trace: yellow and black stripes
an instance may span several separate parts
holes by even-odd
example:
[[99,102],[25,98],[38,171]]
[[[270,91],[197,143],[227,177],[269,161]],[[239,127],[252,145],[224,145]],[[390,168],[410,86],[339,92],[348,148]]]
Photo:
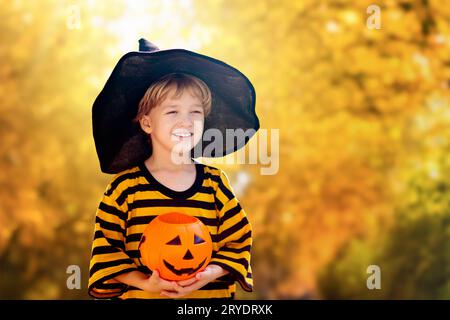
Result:
[[158,215],[172,211],[179,211],[197,217],[207,226],[213,241],[213,256],[211,262],[220,265],[231,273],[212,282],[185,298],[224,298],[234,296],[236,279],[244,289],[251,292],[253,284],[251,274],[250,258],[251,244],[251,226],[233,191],[225,174],[220,169],[196,163],[197,174],[194,184],[187,190],[180,192],[169,189],[157,181],[143,164],[116,174],[109,184],[97,209],[95,221],[95,230],[90,265],[89,294],[96,298],[112,298],[117,297],[122,299],[145,298],[161,298],[158,293],[153,294],[125,285],[114,280],[117,275],[135,270],[150,274],[150,270],[141,264],[138,246],[143,232],[148,223]]
[[219,244],[219,250],[213,252],[213,256],[210,263],[218,264],[234,275],[244,290],[252,292],[253,284],[250,260],[252,241],[252,229],[245,213],[234,194],[233,190],[225,173],[221,171],[217,192],[215,194],[216,204],[219,210],[218,217],[219,222],[218,233],[213,237],[213,241]]

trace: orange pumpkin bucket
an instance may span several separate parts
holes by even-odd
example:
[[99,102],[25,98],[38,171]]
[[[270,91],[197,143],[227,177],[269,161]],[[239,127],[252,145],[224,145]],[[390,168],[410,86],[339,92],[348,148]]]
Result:
[[187,279],[192,277],[197,273],[203,270],[208,264],[211,258],[212,250],[212,242],[210,234],[206,226],[198,219],[192,216],[177,212],[170,212],[156,217],[147,225],[141,238],[139,248],[143,264],[152,270],[158,269],[161,278],[175,281]]

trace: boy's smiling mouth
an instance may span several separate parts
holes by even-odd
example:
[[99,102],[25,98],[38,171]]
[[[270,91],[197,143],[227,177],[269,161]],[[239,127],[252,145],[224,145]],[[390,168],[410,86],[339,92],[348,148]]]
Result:
[[189,137],[193,135],[191,133],[188,133],[184,134],[172,134],[178,137]]
[[193,133],[188,131],[175,131],[171,133],[173,134],[172,135],[179,139],[184,139],[189,138],[193,136]]

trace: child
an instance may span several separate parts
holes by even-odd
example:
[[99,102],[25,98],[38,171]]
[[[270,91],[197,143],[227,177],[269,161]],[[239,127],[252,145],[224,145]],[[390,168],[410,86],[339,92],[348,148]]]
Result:
[[[240,128],[258,130],[259,123],[254,111],[254,91],[249,81],[235,69],[217,60],[181,49],[159,51],[153,44],[141,39],[141,52],[125,55],[119,62],[93,106],[94,137],[102,171],[116,174],[108,185],[96,212],[95,231],[90,264],[89,293],[94,298],[146,299],[151,298],[233,298],[236,290],[235,280],[247,291],[252,291],[253,284],[250,261],[252,240],[252,229],[244,211],[235,196],[226,174],[220,169],[194,161],[190,156],[192,149],[201,142],[204,128],[236,128],[236,124],[241,124]],[[157,270],[150,270],[141,263],[138,246],[145,227],[156,215],[176,211],[197,217],[207,226],[213,241],[213,253],[209,265],[194,277],[181,281],[168,281],[160,278]],[[131,104],[122,98],[132,90],[134,97],[130,101],[139,97],[138,109],[134,112],[128,112]],[[132,77],[132,84],[144,82],[146,87],[144,94],[133,91],[124,75]],[[233,80],[233,91],[225,84],[226,68],[244,81]],[[239,109],[233,110],[236,105],[241,108],[251,108],[246,111],[247,122],[236,120]],[[246,140],[243,144],[217,152],[219,156],[233,151],[245,145]],[[163,74],[157,78],[148,79],[150,73]],[[220,111],[230,113],[234,111],[235,116],[216,114]],[[143,81],[137,70],[146,75],[147,79]],[[228,100],[222,90],[227,90],[231,96]],[[243,93],[246,85],[248,90],[247,97]],[[112,149],[115,140],[120,145]],[[118,87],[118,83],[122,84],[123,93]],[[206,125],[205,120],[213,124]]]

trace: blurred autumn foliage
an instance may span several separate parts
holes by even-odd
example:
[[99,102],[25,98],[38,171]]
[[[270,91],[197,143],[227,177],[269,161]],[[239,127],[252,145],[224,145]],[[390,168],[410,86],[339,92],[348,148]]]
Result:
[[[249,3],[243,0],[126,2],[122,1],[67,1],[45,0],[37,2],[0,0],[0,227],[0,299],[85,299],[94,214],[102,193],[111,177],[100,172],[91,131],[91,106],[117,61],[125,52],[137,50],[137,39],[145,37],[163,49],[182,47],[215,57],[237,67],[252,80],[257,92],[257,110],[263,129],[280,129],[279,170],[275,175],[260,175],[263,164],[219,165],[227,171],[253,226],[254,240],[252,261],[256,291],[250,294],[239,291],[238,298],[411,299],[450,299],[450,6],[443,0],[379,1],[381,29],[367,28],[369,1],[323,0],[281,1],[268,0]],[[82,272],[82,290],[69,290],[66,285],[68,265],[80,265]],[[381,290],[368,290],[366,283],[368,265],[378,265],[381,270]]]

